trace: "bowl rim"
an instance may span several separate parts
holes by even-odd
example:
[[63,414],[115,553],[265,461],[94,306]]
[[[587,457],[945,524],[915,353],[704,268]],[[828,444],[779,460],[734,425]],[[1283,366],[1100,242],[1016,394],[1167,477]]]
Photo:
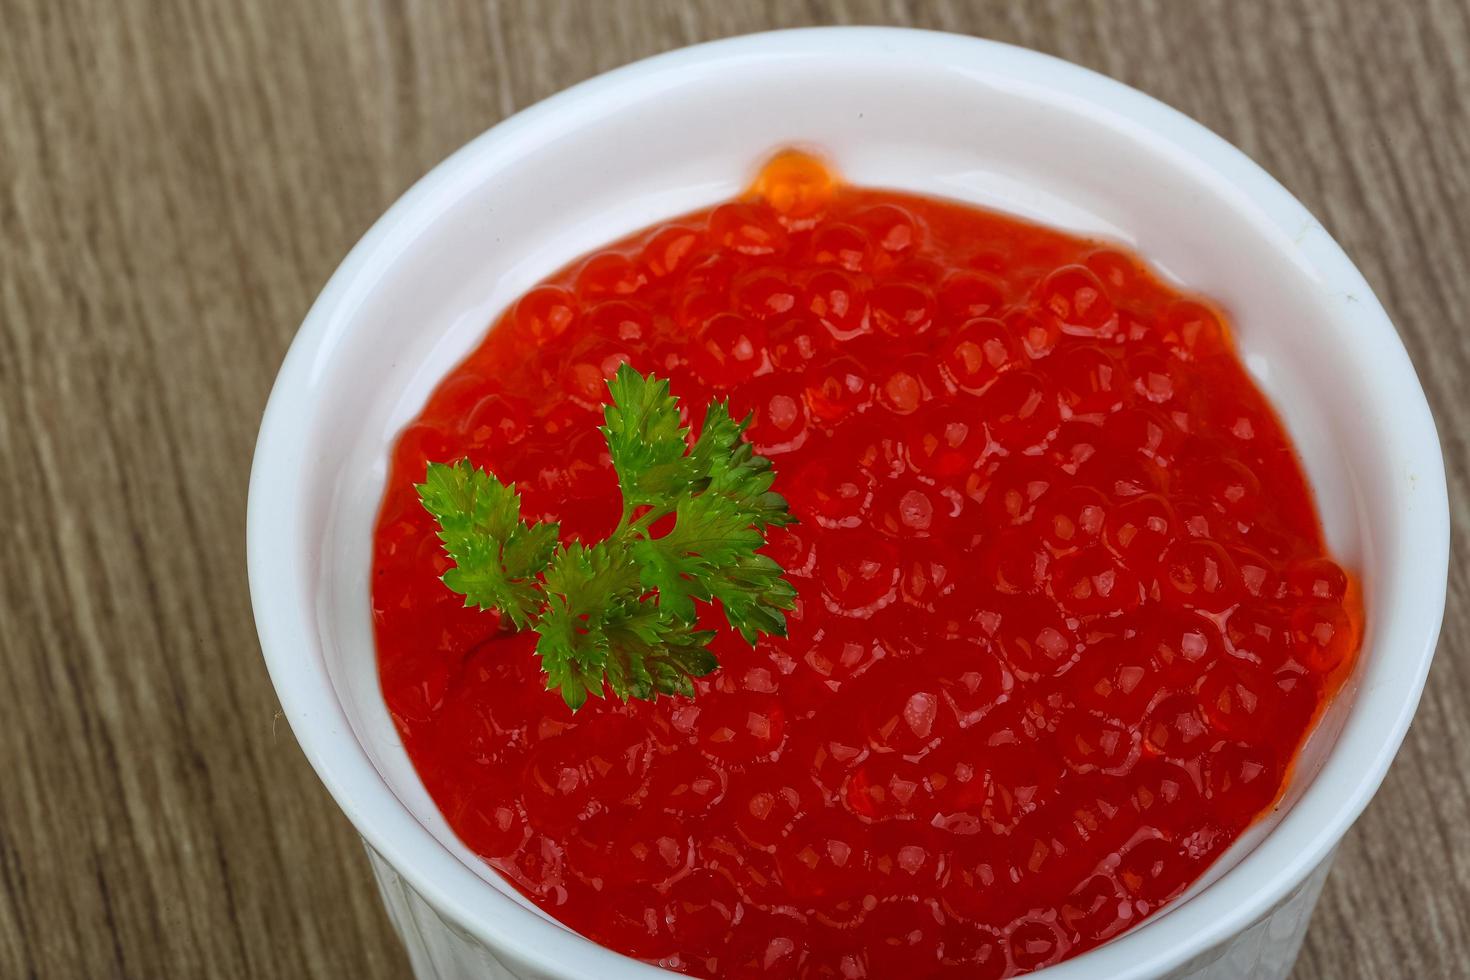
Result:
[[[760,55],[882,50],[886,54],[1001,66],[1150,128],[1284,225],[1309,228],[1314,264],[1324,279],[1357,299],[1340,317],[1351,321],[1353,342],[1370,349],[1376,366],[1367,400],[1384,411],[1388,433],[1411,466],[1418,506],[1406,514],[1403,537],[1415,545],[1413,610],[1404,610],[1389,638],[1398,673],[1363,686],[1350,715],[1361,715],[1372,702],[1375,720],[1350,774],[1322,780],[1341,746],[1333,745],[1322,770],[1276,829],[1222,877],[1183,903],[1126,931],[1113,941],[1032,975],[1058,979],[1087,976],[1148,977],[1165,973],[1247,928],[1302,882],[1330,853],[1376,791],[1405,735],[1424,685],[1442,621],[1448,567],[1449,513],[1442,453],[1429,407],[1407,353],[1378,299],[1349,258],[1295,197],[1238,149],[1199,123],[1152,97],[1089,69],[1029,49],[965,35],[891,27],[820,27],[749,34],[682,48],[625,65],[577,84],[500,122],[439,163],[400,197],[351,249],[311,307],[287,353],[264,412],[251,471],[246,528],[250,592],[262,650],[283,710],[309,762],[366,843],[436,910],[484,943],[552,976],[572,978],[595,965],[596,975],[653,978],[672,974],[592,943],[516,905],[449,854],[392,793],[355,737],[321,657],[303,656],[319,640],[308,580],[288,557],[302,528],[293,478],[310,452],[304,420],[314,411],[313,392],[333,347],[369,286],[457,189],[480,178],[503,146],[544,137],[570,109],[634,92],[680,70]],[[1270,847],[1293,817],[1320,819],[1289,852]],[[1173,932],[1172,941],[1147,945]]]

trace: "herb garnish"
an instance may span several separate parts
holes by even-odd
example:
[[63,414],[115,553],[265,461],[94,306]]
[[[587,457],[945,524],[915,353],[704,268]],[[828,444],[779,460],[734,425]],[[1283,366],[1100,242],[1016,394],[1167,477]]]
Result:
[[[515,630],[533,630],[549,690],[556,688],[573,711],[608,689],[621,700],[694,693],[692,678],[708,674],[719,666],[708,645],[715,633],[696,629],[696,602],[718,602],[728,623],[752,646],[760,634],[786,635],[785,611],[793,608],[795,593],[777,562],[757,552],[768,529],[792,522],[785,499],[773,491],[771,465],[741,438],[751,419],[735,422],[724,400],[709,404],[699,437],[692,444],[666,380],[643,376],[625,363],[608,383],[612,398],[602,428],[624,500],[621,520],[609,537],[594,544],[558,544],[558,524],[523,522],[518,492],[468,461],[430,464],[418,496],[439,524],[439,536],[453,564],[442,580],[470,606],[497,609]],[[675,520],[667,532],[654,537],[652,527],[671,514]]]

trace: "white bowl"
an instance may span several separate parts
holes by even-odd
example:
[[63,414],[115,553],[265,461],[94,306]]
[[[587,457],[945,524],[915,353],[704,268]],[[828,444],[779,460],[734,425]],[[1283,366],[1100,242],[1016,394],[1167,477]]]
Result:
[[1111,943],[1037,974],[1044,977],[1280,976],[1289,967],[1331,851],[1379,785],[1414,712],[1437,638],[1445,594],[1449,526],[1442,457],[1424,396],[1398,336],[1366,282],[1317,221],[1280,185],[1226,142],[1163,104],[1095,73],[1030,51],[960,36],[892,29],[842,28],[760,34],[679,50],[594,78],[501,123],[446,160],[403,196],[349,254],[310,311],[285,361],[264,416],[250,484],[248,543],[251,590],[263,650],[284,710],[312,765],[370,847],[389,903],[421,975],[632,979],[669,975],[579,938],[533,908],[458,842],[419,783],[379,694],[368,603],[371,531],[392,439],[511,299],[570,259],[647,225],[735,194],[770,150],[794,143],[819,147],[851,181],[967,200],[1132,246],[1167,275],[1227,306],[1248,368],[1278,406],[1303,456],[1334,553],[1363,573],[1368,630],[1359,665],[1306,749],[1282,809],[1224,857],[1188,896]]

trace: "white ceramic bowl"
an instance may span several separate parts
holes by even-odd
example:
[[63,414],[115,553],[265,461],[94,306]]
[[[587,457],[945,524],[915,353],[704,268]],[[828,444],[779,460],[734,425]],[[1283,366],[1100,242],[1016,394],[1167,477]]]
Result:
[[1314,218],[1282,187],[1229,144],[1154,99],[1077,66],[1017,48],[954,35],[845,27],[741,37],[655,57],[585,82],[498,125],[443,162],[399,200],[351,252],[310,311],[285,361],[264,416],[250,486],[248,542],[251,589],[262,646],[285,713],[313,766],[368,844],[391,908],[421,975],[623,979],[668,975],[575,936],[531,907],[457,841],[424,791],[391,725],[377,683],[368,601],[371,530],[392,439],[510,300],[568,260],[649,224],[733,195],[771,149],[795,143],[818,147],[854,182],[968,200],[1132,246],[1170,277],[1220,300],[1231,314],[1246,364],[1280,409],[1307,465],[1333,551],[1363,573],[1369,627],[1359,667],[1307,747],[1283,809],[1230,852],[1186,898],[1109,944],[1042,972],[1045,977],[1281,976],[1289,966],[1333,848],[1377,788],[1415,710],[1440,627],[1447,569],[1448,513],[1442,458],[1424,395],[1394,329],[1364,279]]

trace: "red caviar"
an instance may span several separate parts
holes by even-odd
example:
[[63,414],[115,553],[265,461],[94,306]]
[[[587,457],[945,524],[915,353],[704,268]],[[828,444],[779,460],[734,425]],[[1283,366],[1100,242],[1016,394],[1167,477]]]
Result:
[[[537,904],[597,942],[681,972],[708,977],[1003,977],[1049,965],[1116,936],[1179,894],[1280,796],[1298,746],[1352,664],[1363,627],[1354,581],[1326,555],[1309,490],[1286,433],[1241,366],[1216,309],[1160,283],[1134,255],[961,204],[843,186],[811,159],[788,153],[766,170],[751,196],[634,235],[566,269],[524,296],[441,386],[396,446],[377,531],[372,595],[383,691],[411,759],[456,833]],[[801,522],[767,543],[800,593],[789,636],[750,648],[728,633],[714,641],[722,669],[698,682],[695,700],[594,701],[574,717],[542,683],[529,636],[501,636],[495,614],[468,610],[437,580],[447,564],[413,489],[428,462],[466,457],[520,486],[528,519],[560,520],[566,535],[598,539],[617,523],[619,495],[598,427],[605,380],[623,361],[665,377],[696,415],[712,397],[730,397]]]

